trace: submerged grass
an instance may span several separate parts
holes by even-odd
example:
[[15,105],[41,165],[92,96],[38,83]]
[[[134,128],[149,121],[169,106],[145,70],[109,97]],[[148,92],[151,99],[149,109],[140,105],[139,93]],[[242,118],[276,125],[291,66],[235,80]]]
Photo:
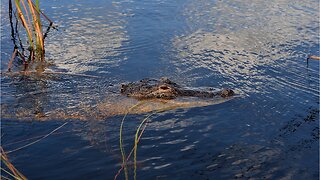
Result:
[[151,116],[164,111],[172,109],[173,108],[163,108],[153,112],[145,117],[141,122],[138,127],[136,131],[134,141],[134,145],[128,156],[126,156],[125,151],[123,147],[123,135],[122,137],[123,127],[125,119],[130,112],[135,108],[145,103],[145,101],[140,101],[140,102],[131,107],[124,116],[121,122],[120,129],[120,133],[119,137],[120,141],[120,149],[122,157],[122,165],[115,176],[114,175],[114,180],[116,180],[119,175],[124,168],[125,178],[127,180],[128,180],[128,172],[127,163],[129,160],[133,152],[134,156],[133,160],[134,162],[134,180],[136,180],[137,172],[137,154],[138,144],[146,127],[147,127],[147,123]]
[[[138,143],[140,139],[140,137],[142,136],[138,136],[139,133],[141,128],[147,121],[151,116],[157,113],[158,112],[155,112],[148,115],[148,116],[143,119],[138,128],[136,131],[135,137],[134,150],[134,180],[136,180],[137,170],[137,149]],[[146,126],[146,124],[140,134],[141,135],[143,134],[141,133],[143,133]]]
[[[123,147],[123,143],[122,134],[124,121],[126,117],[130,112],[131,111],[135,108],[144,103],[145,102],[141,101],[131,107],[124,116],[121,122],[119,136],[120,149],[122,157],[122,165],[124,168],[125,176],[126,180],[128,180],[128,176],[127,163],[125,152],[125,151]],[[116,180],[116,177],[115,178]]]

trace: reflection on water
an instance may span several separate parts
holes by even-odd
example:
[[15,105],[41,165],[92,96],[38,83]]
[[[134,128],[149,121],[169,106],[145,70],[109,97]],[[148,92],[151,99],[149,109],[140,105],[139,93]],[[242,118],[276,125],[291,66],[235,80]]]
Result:
[[[277,0],[267,1],[258,0],[250,1],[218,1],[204,0],[172,1],[166,0],[116,1],[54,0],[42,3],[47,14],[60,25],[60,31],[51,31],[46,42],[47,58],[53,60],[59,71],[97,75],[104,78],[88,78],[79,76],[55,75],[46,78],[28,77],[11,78],[1,77],[1,129],[3,133],[2,144],[8,150],[20,147],[19,143],[12,145],[11,143],[47,133],[61,124],[61,119],[42,122],[36,121],[19,121],[6,115],[20,113],[20,116],[51,115],[74,118],[59,134],[53,134],[44,140],[17,153],[10,154],[16,167],[31,179],[49,179],[63,176],[68,179],[85,178],[112,179],[121,165],[121,155],[119,149],[119,128],[122,116],[107,117],[107,113],[114,112],[114,108],[122,108],[122,112],[137,101],[126,103],[127,107],[118,104],[121,99],[113,96],[114,92],[118,92],[120,83],[151,77],[168,76],[179,84],[193,87],[210,86],[218,88],[229,87],[242,96],[223,103],[208,106],[170,110],[153,115],[149,121],[138,148],[138,179],[211,179],[253,178],[260,179],[319,179],[319,61],[306,61],[307,54],[319,55],[319,23],[318,1]],[[129,114],[124,122],[123,143],[127,153],[131,150],[136,129],[148,113],[141,111],[142,114]],[[2,66],[11,53],[10,35],[2,33],[1,47]],[[1,30],[7,31],[8,20],[3,16]],[[6,14],[5,6],[1,6],[1,15]],[[129,163],[129,175],[133,174],[131,167],[132,158]],[[81,121],[83,116],[87,117],[85,121]],[[124,178],[121,174],[118,179]]]
[[[125,57],[120,57],[121,52],[117,51],[128,39],[128,36],[125,29],[127,22],[123,18],[131,15],[121,11],[121,4],[114,6],[110,3],[107,9],[103,6],[99,6],[99,4],[88,4],[77,3],[65,6],[63,5],[51,6],[52,12],[51,17],[58,20],[57,24],[61,25],[59,28],[61,32],[52,34],[47,40],[46,49],[47,47],[47,56],[60,68],[62,68],[74,73],[93,72],[97,71],[102,66],[118,66],[118,62],[125,60]],[[62,9],[65,13],[60,13]]]
[[[287,0],[283,0],[279,1],[273,0],[267,2],[262,0],[246,1],[237,0],[235,1],[216,1],[216,2],[205,0],[194,1],[189,4],[184,12],[184,14],[188,20],[190,26],[197,25],[192,28],[197,29],[200,27],[215,31],[217,33],[241,31],[244,29],[262,31],[266,32],[265,36],[272,35],[277,42],[285,42],[297,39],[311,41],[310,36],[317,36],[317,22],[319,17],[318,10],[319,2],[315,0],[309,1],[301,1],[295,0],[291,1]],[[313,42],[317,41],[313,38]]]
[[[318,42],[318,36],[319,30],[317,20],[320,18],[317,12],[318,2],[286,1],[262,1],[258,0],[253,2],[239,1],[218,1],[214,3],[210,1],[196,1],[187,6],[184,14],[187,18],[190,25],[197,25],[190,28],[195,31],[187,35],[175,38],[172,45],[177,49],[178,58],[175,62],[178,71],[185,74],[193,74],[193,78],[203,78],[203,76],[210,78],[215,78],[215,76],[223,76],[225,79],[221,84],[237,86],[246,94],[251,92],[268,93],[268,88],[280,89],[287,84],[293,88],[302,89],[315,95],[319,93],[317,86],[308,87],[306,78],[308,75],[305,60],[309,53],[316,53],[314,44]],[[318,71],[311,70],[314,74]],[[287,73],[282,73],[287,70],[290,69]],[[264,84],[269,82],[273,84]],[[313,76],[311,79],[316,80]]]

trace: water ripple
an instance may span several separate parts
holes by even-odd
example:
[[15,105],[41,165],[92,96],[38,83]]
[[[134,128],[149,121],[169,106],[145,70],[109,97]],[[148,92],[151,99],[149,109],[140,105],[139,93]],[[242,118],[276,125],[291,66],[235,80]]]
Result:
[[[188,19],[189,24],[193,25],[197,23],[196,27],[192,26],[190,34],[177,37],[172,41],[177,53],[174,63],[178,72],[186,75],[190,77],[195,81],[200,78],[215,79],[220,86],[230,86],[235,88],[244,95],[248,95],[252,93],[268,94],[276,91],[287,94],[289,88],[319,97],[319,91],[317,79],[319,78],[317,74],[319,66],[306,68],[306,59],[311,48],[317,49],[318,35],[319,29],[316,22],[315,12],[318,2],[314,1],[304,3],[301,1],[276,1],[268,2],[257,0],[249,3],[245,1],[218,1],[214,3],[209,1],[193,2],[187,6],[184,14]],[[317,53],[313,49],[313,53]]]
[[[96,7],[96,6],[84,8],[79,4],[75,4],[67,7],[55,7],[52,16],[56,14],[60,16],[65,16],[62,22],[56,22],[63,25],[61,28],[62,32],[59,33],[55,32],[47,39],[48,43],[46,44],[48,57],[53,60],[58,67],[74,73],[93,72],[97,72],[102,68],[118,66],[119,62],[123,61],[126,57],[118,57],[122,54],[119,50],[128,39],[128,36],[125,29],[126,23],[124,19],[126,15],[119,12],[117,8],[111,8],[107,11],[102,7]],[[61,14],[61,8],[67,8],[66,14]],[[75,9],[79,9],[80,7],[82,11],[75,11]],[[96,16],[96,14],[100,14],[100,16]]]

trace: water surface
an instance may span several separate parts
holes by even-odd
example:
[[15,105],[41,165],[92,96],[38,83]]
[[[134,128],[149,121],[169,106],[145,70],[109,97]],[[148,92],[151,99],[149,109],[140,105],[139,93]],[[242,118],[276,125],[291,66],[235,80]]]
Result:
[[[319,179],[319,61],[307,60],[308,55],[319,55],[319,2],[301,0],[264,1],[260,0],[248,1],[181,0],[177,1],[162,0],[146,1],[133,1],[129,0],[115,1],[54,0],[41,2],[42,9],[59,27],[59,31],[51,31],[45,43],[47,60],[54,63],[48,70],[78,74],[96,75],[104,78],[91,78],[63,75],[44,78],[20,77],[13,78],[1,77],[1,117],[2,145],[8,152],[35,140],[30,138],[44,135],[66,122],[70,122],[54,134],[34,145],[8,154],[14,165],[30,179],[112,179],[121,166],[121,154],[119,148],[119,129],[122,116],[102,117],[94,113],[98,104],[106,101],[120,83],[139,80],[148,77],[157,78],[165,76],[184,86],[199,86],[226,87],[234,89],[240,97],[224,103],[209,106],[171,110],[153,115],[139,143],[137,158],[138,164],[137,179],[231,179],[235,178],[278,179]],[[5,71],[13,48],[9,33],[10,29],[6,2],[1,3],[1,71]],[[147,114],[129,115],[126,119],[124,127],[124,145],[127,153],[132,149],[135,129]],[[56,111],[66,114],[85,114],[88,118],[84,120],[69,120],[56,118],[44,121],[40,121],[28,115],[44,114]],[[133,179],[133,166],[129,164],[129,176]],[[123,179],[125,175],[121,174],[118,178]]]

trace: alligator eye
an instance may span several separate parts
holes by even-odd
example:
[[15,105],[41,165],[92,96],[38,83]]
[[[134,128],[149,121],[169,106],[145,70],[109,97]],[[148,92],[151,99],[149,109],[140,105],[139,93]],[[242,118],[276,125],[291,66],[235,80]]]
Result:
[[166,86],[160,86],[160,89],[163,90],[168,90],[170,88]]
[[228,97],[229,97],[234,95],[234,91],[230,89],[223,89],[221,92],[221,97],[225,97],[223,98]]

